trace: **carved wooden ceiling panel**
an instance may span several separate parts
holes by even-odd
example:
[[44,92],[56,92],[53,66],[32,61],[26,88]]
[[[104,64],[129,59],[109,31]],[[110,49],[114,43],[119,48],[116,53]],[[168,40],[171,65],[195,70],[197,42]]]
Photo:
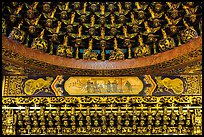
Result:
[[[56,75],[60,74],[75,75],[95,75],[99,76],[118,75],[141,75],[150,74],[181,73],[180,69],[194,63],[201,62],[202,40],[202,7],[200,2],[142,2],[106,2],[102,3],[94,2],[10,2],[12,3],[3,2],[2,30],[3,48],[3,63],[8,66],[8,64],[13,64],[13,66],[21,66],[21,73],[17,74],[51,74]],[[5,74],[10,74],[9,67],[3,67]],[[178,70],[177,72],[172,70]]]

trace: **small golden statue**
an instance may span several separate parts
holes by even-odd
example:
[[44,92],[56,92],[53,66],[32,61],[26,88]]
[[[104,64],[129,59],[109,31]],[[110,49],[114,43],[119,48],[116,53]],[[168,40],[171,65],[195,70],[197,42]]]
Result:
[[34,39],[31,45],[32,50],[33,49],[36,49],[42,51],[43,52],[47,52],[48,48],[48,44],[47,40],[43,39],[44,33],[44,28],[40,34],[40,36]]
[[149,7],[148,9],[151,15],[151,18],[149,19],[153,19],[157,18],[157,19],[161,18],[164,13],[165,12],[157,13],[152,10],[153,9]]
[[58,9],[59,8],[61,12],[60,11],[60,16],[61,20],[67,20],[67,16],[68,18],[67,13],[71,12],[71,9],[69,9],[69,2],[64,3],[66,4],[58,5]]
[[13,24],[16,23],[17,19],[20,18],[20,14],[18,13],[22,10],[23,6],[23,3],[21,6],[20,4],[17,8],[13,9],[9,7],[7,7],[9,12],[11,15],[9,17],[10,20]]
[[124,37],[127,38],[127,26],[123,26],[123,29]]
[[26,18],[25,17],[25,21],[29,24],[28,30],[30,33],[30,34],[34,35],[36,32],[36,28],[42,28],[42,26],[38,24],[39,21],[41,17],[41,13],[37,18],[30,20]]
[[135,2],[136,9],[137,11],[142,10],[146,10],[146,9],[148,5],[149,4],[142,3],[141,5],[140,2]]
[[72,12],[71,17],[70,25],[71,24],[75,23],[74,22],[75,14],[75,12]]
[[179,31],[177,30],[182,26],[176,26],[180,21],[182,18],[181,17],[177,19],[170,19],[165,13],[165,19],[166,19],[168,24],[164,27],[169,27],[171,32],[171,34],[175,34]]
[[105,5],[103,3],[100,5],[101,15],[103,15],[105,14]]
[[151,15],[151,19],[150,17],[149,20],[152,21],[154,27],[158,27],[162,24],[159,23],[163,20],[160,19],[164,13],[165,12],[158,13],[154,12],[150,7],[148,9]]
[[147,21],[145,21],[144,24],[146,31],[142,34],[144,35],[148,35],[152,33],[153,34],[157,32],[161,27],[151,28],[149,26]]
[[106,4],[102,3],[100,5],[100,12],[95,12],[96,16],[100,18],[100,24],[104,24],[106,20],[105,18],[110,15],[110,12],[105,12],[105,5]]
[[152,2],[153,5],[156,12],[160,12],[162,10],[163,6],[164,5],[160,2]]
[[183,23],[186,28],[185,30],[184,30],[180,33],[182,42],[185,43],[186,43],[197,37],[198,37],[197,31],[195,30],[193,26],[189,26],[185,19],[183,19]]
[[175,47],[175,43],[173,38],[167,36],[167,35],[164,29],[161,29],[163,37],[163,39],[159,41],[159,45],[158,43],[159,47],[159,51],[161,52],[164,51],[169,50]]
[[64,41],[62,45],[58,45],[57,51],[57,55],[59,56],[68,57],[73,57],[73,54],[72,56],[73,52],[73,48],[70,46],[68,46],[67,42],[68,44],[68,37],[66,34],[64,37]]
[[141,28],[139,25],[144,22],[144,19],[140,19],[139,21],[139,19],[135,20],[135,17],[133,12],[132,11],[130,16],[131,18],[131,22],[127,22],[126,24],[131,27],[132,27],[134,32],[137,33],[139,32],[139,28]]
[[75,33],[70,33],[67,35],[72,36],[70,37],[77,39],[75,41],[75,45],[74,45],[76,48],[76,54],[75,58],[78,59],[79,58],[78,53],[79,55],[79,47],[80,47],[82,43],[82,39],[85,39],[91,36],[89,35],[82,35],[82,27],[80,24],[78,27],[78,33],[77,34]]
[[91,23],[90,27],[94,27],[95,21],[95,16],[94,14],[91,18]]
[[97,24],[95,24],[95,15],[92,15],[91,19],[90,24],[86,23],[84,23],[84,26],[89,29],[90,30],[88,30],[90,35],[93,36],[95,32],[95,28],[98,28],[100,26]]
[[120,2],[118,2],[118,12],[115,12],[115,15],[119,16],[119,19],[120,23],[124,23],[126,18],[125,15],[128,14],[129,11],[125,10],[122,9],[122,6]]
[[6,118],[5,122],[5,126],[2,127],[4,131],[3,134],[4,135],[16,135],[16,127],[17,115],[15,114],[14,113],[13,109],[9,109],[7,113],[5,118]]
[[21,27],[23,24],[23,20],[19,23],[18,27],[13,27],[13,28],[10,34],[9,34],[8,38],[10,38],[19,42],[20,43],[24,43],[26,33],[22,30],[21,31]]
[[51,28],[53,27],[53,21],[56,21],[58,19],[54,17],[57,9],[57,7],[55,7],[52,12],[48,13],[48,14],[43,12],[43,15],[46,20],[46,22],[45,26]]
[[51,2],[43,2],[43,12],[46,13],[50,12],[51,8]]
[[46,27],[46,29],[53,35],[49,35],[47,36],[51,36],[51,41],[59,44],[60,43],[59,38],[59,36],[65,34],[61,31],[60,31],[62,23],[60,22],[62,21],[58,21],[58,24],[56,28],[52,28]]
[[97,60],[98,54],[95,50],[93,53],[92,49],[93,45],[93,39],[90,39],[89,41],[89,45],[88,49],[84,49],[83,58],[85,60]]
[[[199,6],[199,5],[195,7],[191,7],[184,5],[183,7],[184,11],[185,9],[186,15],[183,16],[188,18],[189,18],[189,19],[191,23],[195,23],[198,15],[199,15],[199,14],[196,13]],[[201,15],[202,15],[201,13],[200,16]]]
[[149,45],[147,45],[143,43],[143,39],[141,35],[138,35],[139,46],[135,48],[134,52],[134,56],[137,57],[147,56],[151,54],[151,53]]
[[124,54],[122,50],[123,49],[118,48],[118,45],[117,40],[118,39],[114,38],[114,49],[111,53],[111,57],[110,55],[109,60],[124,60]]
[[38,4],[40,3],[38,2],[34,2],[30,7],[26,2],[25,4],[26,8],[30,8],[28,9],[26,14],[29,19],[33,19],[35,17],[35,13],[38,11],[36,9]]
[[181,2],[174,3],[172,2],[166,2],[166,3],[169,8],[168,12],[169,12],[171,17],[174,19],[178,18],[179,16],[179,11],[180,13],[179,8],[181,4]]
[[69,33],[73,30],[73,26],[79,25],[77,24],[79,23],[74,23],[74,21],[76,14],[74,10],[72,13],[71,11],[71,18],[69,20],[65,19],[62,19],[62,21],[65,25],[69,25],[67,26],[67,30]]
[[86,13],[87,2],[84,2],[83,14],[84,13]]

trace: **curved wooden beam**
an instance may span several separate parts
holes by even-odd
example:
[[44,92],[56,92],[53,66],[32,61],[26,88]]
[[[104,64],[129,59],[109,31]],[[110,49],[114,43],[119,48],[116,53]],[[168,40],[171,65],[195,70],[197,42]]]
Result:
[[96,61],[89,61],[81,59],[67,58],[54,55],[50,55],[46,53],[40,52],[40,51],[29,48],[10,39],[5,36],[2,35],[2,44],[3,48],[10,50],[27,58],[38,60],[49,64],[67,68],[85,69],[100,70],[108,70],[123,69],[138,68],[150,66],[154,65],[171,60],[178,57],[193,51],[202,46],[202,37],[200,36],[189,42],[173,49],[162,53],[158,53],[158,54],[145,57],[141,57],[132,59],[128,59],[120,61],[107,61],[109,60],[103,61],[100,60]]

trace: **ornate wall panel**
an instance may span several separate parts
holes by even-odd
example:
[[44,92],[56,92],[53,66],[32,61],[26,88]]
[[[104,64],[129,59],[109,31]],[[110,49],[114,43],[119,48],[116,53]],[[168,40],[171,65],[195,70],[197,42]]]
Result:
[[23,135],[36,134],[57,134],[61,135],[65,134],[88,135],[97,135],[95,134],[104,135],[111,134],[116,135],[121,134],[125,135],[129,134],[134,135],[136,134],[141,135],[160,134],[183,135],[198,135],[202,134],[202,96],[163,96],[159,97],[151,96],[147,97],[135,96],[87,96],[79,97],[75,96],[73,97],[4,97],[2,101],[3,114],[2,121],[2,130],[3,134],[19,134]]
[[134,76],[118,77],[70,77],[63,75],[56,76],[43,76],[45,77],[39,76],[5,76],[4,83],[3,96],[59,96],[82,95],[84,96],[89,95],[132,95],[149,96],[153,95],[157,96],[168,95],[202,95],[202,91],[201,86],[202,84],[201,75],[188,75],[154,76],[150,75],[138,76],[132,77]]

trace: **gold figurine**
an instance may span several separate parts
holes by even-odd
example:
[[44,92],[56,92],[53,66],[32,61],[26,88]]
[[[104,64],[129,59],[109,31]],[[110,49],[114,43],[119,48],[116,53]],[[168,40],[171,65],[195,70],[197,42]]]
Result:
[[70,46],[68,46],[68,37],[66,34],[64,37],[64,41],[62,45],[58,45],[57,51],[57,55],[59,56],[68,57],[73,57],[72,53],[73,55],[73,48]]
[[21,21],[18,26],[19,27],[13,27],[12,31],[11,32],[8,37],[9,38],[10,38],[19,42],[20,43],[24,43],[25,38],[26,34],[22,29],[21,31],[21,27],[23,24],[23,20],[21,20]]
[[171,49],[175,47],[175,43],[173,38],[167,36],[167,35],[164,29],[161,29],[163,37],[163,39],[159,41],[159,49],[161,52],[164,51]]
[[36,32],[36,28],[42,28],[42,26],[38,24],[38,23],[40,19],[42,14],[40,14],[37,18],[30,20],[26,18],[25,17],[25,21],[29,24],[28,30],[30,33],[30,34],[34,35]]
[[97,60],[98,54],[95,50],[93,53],[92,49],[93,45],[93,39],[90,39],[89,41],[89,45],[88,49],[84,49],[83,58],[85,60]]
[[149,45],[147,45],[143,43],[143,39],[141,35],[138,35],[138,39],[139,43],[138,47],[135,48],[134,53],[135,58],[136,57],[147,56],[151,54],[150,48]]
[[6,118],[5,122],[5,126],[3,127],[4,129],[4,133],[2,134],[7,135],[15,135],[16,133],[16,126],[15,126],[17,118],[17,117],[16,113],[15,115],[13,109],[9,109],[7,113],[5,118]]
[[186,28],[185,30],[184,30],[180,33],[182,42],[184,43],[188,42],[197,37],[198,37],[197,31],[195,30],[193,26],[189,26],[189,24],[187,23],[185,19],[183,19],[183,23]]
[[147,35],[156,33],[161,27],[151,28],[149,26],[147,21],[145,21],[144,24],[146,30],[143,34],[143,35]]
[[181,17],[177,19],[170,19],[165,13],[165,19],[166,19],[168,24],[164,27],[169,27],[171,32],[171,34],[176,34],[178,32],[178,28],[182,27],[180,26],[176,26],[180,21],[182,18]]
[[105,5],[103,3],[100,5],[101,15],[103,15],[105,14]]
[[34,39],[31,45],[32,50],[33,49],[36,49],[42,51],[42,52],[46,52],[48,48],[48,44],[47,40],[43,39],[44,33],[44,28],[40,34],[40,36]]
[[118,48],[118,45],[117,40],[118,39],[114,38],[114,49],[111,53],[110,58],[109,56],[109,60],[124,60],[124,54],[122,50],[123,49]]

